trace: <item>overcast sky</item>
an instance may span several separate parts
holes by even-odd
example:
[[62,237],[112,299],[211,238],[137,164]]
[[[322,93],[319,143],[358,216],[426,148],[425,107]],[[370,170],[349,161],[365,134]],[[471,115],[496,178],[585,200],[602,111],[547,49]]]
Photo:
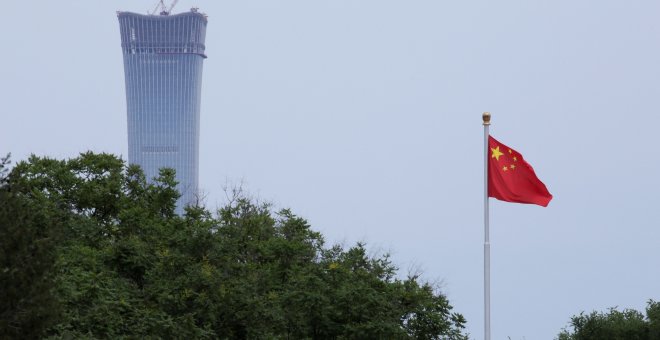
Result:
[[[209,16],[201,111],[200,182],[211,208],[223,203],[225,183],[244,183],[252,194],[302,215],[332,243],[366,241],[373,252],[391,252],[403,276],[409,269],[422,271],[428,281],[439,281],[456,311],[465,315],[472,338],[483,339],[483,144],[482,111],[493,112],[491,135],[522,153],[555,198],[547,208],[491,200],[492,298],[493,339],[553,339],[575,313],[612,307],[644,309],[647,299],[660,299],[660,162],[657,142],[660,102],[660,1],[574,1],[304,0],[180,1],[175,12],[197,6]],[[0,26],[0,155],[11,151],[15,162],[32,153],[66,159],[86,150],[128,155],[124,79],[117,10],[145,13],[154,7],[156,0],[88,1],[5,1]]]

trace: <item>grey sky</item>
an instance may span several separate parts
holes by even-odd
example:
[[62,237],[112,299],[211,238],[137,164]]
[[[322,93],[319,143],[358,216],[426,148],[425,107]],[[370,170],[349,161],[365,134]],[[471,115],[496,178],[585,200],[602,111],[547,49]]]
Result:
[[[660,1],[549,1],[325,0],[179,1],[179,12],[197,6],[208,15],[207,52],[203,79],[200,180],[211,207],[223,202],[223,183],[245,181],[250,192],[303,215],[332,242],[366,241],[374,251],[391,251],[402,272],[419,266],[428,280],[440,280],[455,309],[467,317],[469,330],[475,339],[483,338],[482,275],[482,111],[493,112],[492,135],[522,153],[555,197],[547,208],[491,201],[493,339],[552,339],[575,313],[614,306],[643,309],[648,298],[660,299],[660,248],[658,118],[660,103]],[[4,1],[0,32],[0,154],[12,151],[14,160],[23,160],[31,153],[62,158],[87,150],[127,155],[123,68],[116,9],[143,13],[155,6],[156,0],[72,1]]]

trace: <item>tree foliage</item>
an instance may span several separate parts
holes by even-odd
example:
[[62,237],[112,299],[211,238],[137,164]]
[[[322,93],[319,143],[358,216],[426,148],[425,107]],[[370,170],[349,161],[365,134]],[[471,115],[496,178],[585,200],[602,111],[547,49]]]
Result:
[[572,330],[565,329],[558,336],[558,340],[660,340],[660,303],[649,299],[646,309],[646,315],[636,310],[630,309],[625,309],[621,311],[611,307],[607,313],[597,312],[595,311],[589,314],[581,313],[571,318],[570,326]]
[[52,286],[54,260],[57,236],[62,226],[62,220],[50,202],[43,202],[26,198],[9,190],[7,173],[10,156],[0,159],[0,338],[29,338],[38,337],[40,331],[54,324],[58,309],[57,301],[50,291]]
[[388,256],[368,256],[364,243],[347,248],[338,246],[326,247],[322,235],[312,229],[306,220],[287,210],[274,211],[271,206],[238,195],[214,214],[203,207],[188,207],[183,217],[175,214],[177,195],[173,171],[164,169],[154,181],[147,181],[139,167],[129,166],[113,155],[85,153],[74,159],[63,160],[35,157],[17,164],[8,174],[0,169],[0,236],[2,240],[0,264],[2,307],[0,311],[0,337],[105,338],[141,337],[247,339],[467,339],[463,332],[465,320],[435,288],[412,277],[400,280]]

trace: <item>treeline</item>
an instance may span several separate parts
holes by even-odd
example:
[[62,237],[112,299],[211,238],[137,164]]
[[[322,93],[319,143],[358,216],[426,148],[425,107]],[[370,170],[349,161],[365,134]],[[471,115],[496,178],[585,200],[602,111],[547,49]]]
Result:
[[273,211],[272,207],[238,195],[215,213],[201,206],[188,208],[182,217],[175,214],[176,191],[173,171],[164,169],[155,181],[148,183],[141,170],[112,155],[87,153],[69,160],[32,157],[17,164],[9,171],[7,157],[0,163],[0,338],[151,338],[289,339],[466,339],[463,316],[453,312],[448,300],[433,287],[413,277],[399,280],[388,256],[368,256],[362,243],[348,248],[325,245],[321,234],[311,229],[307,221],[288,210]]
[[645,314],[639,311],[632,309],[625,309],[621,311],[615,308],[610,308],[607,313],[601,312],[581,313],[572,317],[569,328],[563,330],[558,336],[558,340],[660,340],[660,302],[649,300],[646,307]]

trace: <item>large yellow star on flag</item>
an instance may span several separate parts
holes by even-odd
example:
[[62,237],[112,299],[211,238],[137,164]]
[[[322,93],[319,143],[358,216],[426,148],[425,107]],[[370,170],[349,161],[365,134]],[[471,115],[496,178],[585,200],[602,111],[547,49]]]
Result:
[[499,161],[499,157],[503,155],[503,153],[499,150],[499,146],[495,147],[497,148],[491,148],[492,154],[491,153],[491,158],[496,158],[497,161]]

